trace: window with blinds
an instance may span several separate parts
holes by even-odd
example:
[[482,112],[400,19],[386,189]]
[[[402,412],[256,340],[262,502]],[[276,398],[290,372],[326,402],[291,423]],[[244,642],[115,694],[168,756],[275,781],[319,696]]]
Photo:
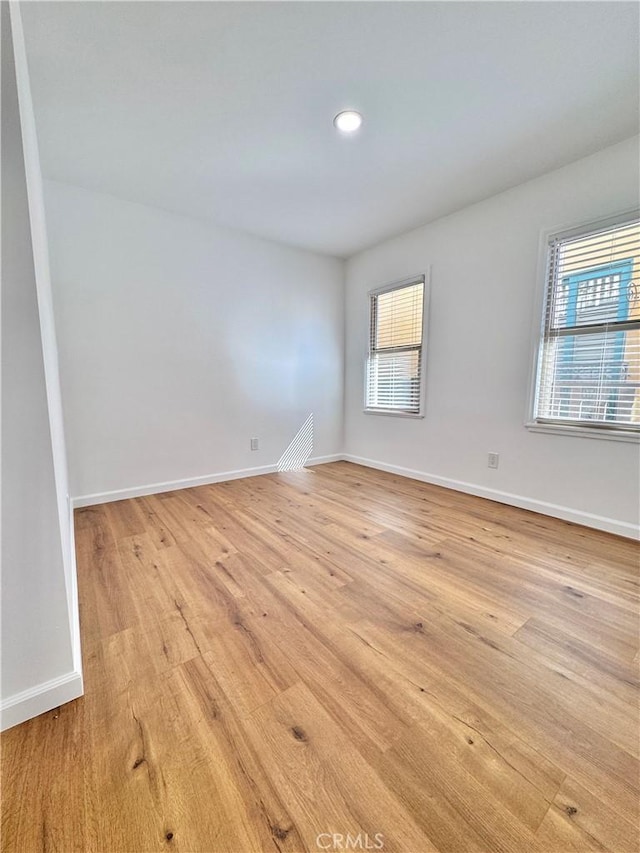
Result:
[[640,220],[636,217],[613,226],[595,227],[570,236],[551,238],[549,245],[542,336],[539,352],[534,415],[537,422],[640,432]]
[[369,350],[366,368],[366,410],[371,411],[400,413],[417,415],[421,413],[422,395],[422,354],[424,299],[424,278],[370,293],[370,331]]

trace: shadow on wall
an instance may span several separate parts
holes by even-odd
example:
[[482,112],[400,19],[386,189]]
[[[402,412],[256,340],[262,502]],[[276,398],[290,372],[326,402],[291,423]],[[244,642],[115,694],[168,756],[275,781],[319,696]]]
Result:
[[277,466],[277,471],[285,471],[298,470],[302,468],[310,457],[313,450],[313,413],[311,413],[278,461]]

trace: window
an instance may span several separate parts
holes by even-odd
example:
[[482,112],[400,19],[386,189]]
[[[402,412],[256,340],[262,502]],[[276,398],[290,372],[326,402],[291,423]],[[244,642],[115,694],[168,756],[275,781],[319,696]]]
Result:
[[539,350],[536,382],[534,418],[536,424],[591,428],[595,431],[614,430],[640,433],[640,221],[637,217],[613,224],[596,226],[566,235],[556,235],[549,240],[542,335]]
[[422,348],[425,280],[421,277],[412,280],[375,291],[370,294],[370,332],[369,349],[366,368],[366,411],[420,416],[422,400]]

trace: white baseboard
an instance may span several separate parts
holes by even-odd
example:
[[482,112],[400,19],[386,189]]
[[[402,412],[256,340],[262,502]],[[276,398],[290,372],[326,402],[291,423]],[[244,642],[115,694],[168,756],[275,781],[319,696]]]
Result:
[[451,479],[436,475],[349,454],[344,454],[342,458],[346,461],[451,489],[535,512],[633,539],[640,539],[640,526],[597,515],[519,495],[497,490],[467,482]]
[[78,698],[83,695],[83,684],[82,673],[74,671],[61,676],[9,697],[3,701],[0,707],[0,730],[5,730],[68,702]]
[[305,462],[305,467],[311,467],[315,466],[339,461],[343,461],[345,456],[341,453],[329,455],[316,457],[312,457]]
[[[633,539],[640,539],[640,526],[610,518],[539,500],[478,485],[354,455],[340,453],[311,458],[305,463],[307,467],[343,460],[473,495],[619,535]],[[217,473],[181,480],[163,482],[72,498],[72,507],[77,508],[187,488],[277,472],[276,465],[266,465]]]
[[[161,493],[237,479],[257,476],[266,474],[277,473],[277,465],[268,465],[234,470],[179,480],[150,484],[112,491],[75,497],[71,499],[73,508],[77,508]],[[318,457],[313,457],[306,461],[305,466],[311,466],[343,460],[342,453]]]

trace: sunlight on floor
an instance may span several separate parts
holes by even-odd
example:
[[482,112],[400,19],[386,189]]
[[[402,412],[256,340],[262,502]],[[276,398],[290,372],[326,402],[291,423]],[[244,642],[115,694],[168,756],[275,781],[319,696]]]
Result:
[[277,471],[284,471],[297,470],[303,468],[313,451],[313,413],[311,413],[290,444],[277,462]]

